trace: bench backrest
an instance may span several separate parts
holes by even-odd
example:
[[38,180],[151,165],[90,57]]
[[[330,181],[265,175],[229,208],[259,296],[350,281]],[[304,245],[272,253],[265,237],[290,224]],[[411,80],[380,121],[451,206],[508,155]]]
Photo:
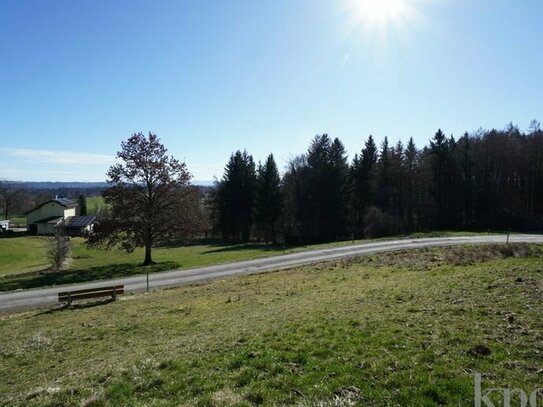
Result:
[[58,298],[59,302],[64,302],[70,300],[74,300],[96,298],[107,296],[111,296],[115,295],[124,294],[124,285],[116,285],[118,286],[99,287],[87,289],[78,290],[62,292],[58,292]]

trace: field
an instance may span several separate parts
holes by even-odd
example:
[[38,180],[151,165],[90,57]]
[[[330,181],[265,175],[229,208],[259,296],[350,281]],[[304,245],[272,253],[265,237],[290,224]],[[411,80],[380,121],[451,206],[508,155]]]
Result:
[[[47,237],[17,237],[6,239],[0,239],[0,291],[8,291],[18,289],[25,289],[106,279],[168,270],[179,268],[187,268],[245,260],[313,249],[354,244],[350,241],[314,245],[285,247],[284,252],[282,246],[267,246],[263,244],[246,244],[227,246],[219,244],[156,248],[153,255],[157,264],[147,267],[140,266],[144,256],[142,249],[137,249],[131,254],[116,249],[108,251],[87,248],[82,238],[72,238],[72,252],[65,271],[58,273],[46,272],[49,266],[46,257]],[[441,232],[417,235],[417,237],[462,234],[464,232]],[[359,240],[354,243],[362,243],[366,241]]]
[[0,406],[251,406],[255,405],[340,406],[473,406],[473,374],[483,373],[483,387],[516,387],[529,390],[541,387],[543,348],[541,286],[543,282],[542,246],[515,245],[407,251],[342,261],[143,294],[126,296],[117,302],[0,317]]
[[11,226],[12,227],[26,227],[26,216],[22,215],[18,215],[16,216],[10,216]]
[[90,215],[94,215],[98,213],[99,209],[104,207],[105,205],[104,199],[100,196],[95,196],[93,197],[88,197],[86,198],[87,208],[87,213]]
[[0,279],[5,275],[37,272],[48,267],[49,263],[45,255],[45,243],[43,239],[39,238],[32,238],[24,237],[22,238],[10,238],[0,239]]

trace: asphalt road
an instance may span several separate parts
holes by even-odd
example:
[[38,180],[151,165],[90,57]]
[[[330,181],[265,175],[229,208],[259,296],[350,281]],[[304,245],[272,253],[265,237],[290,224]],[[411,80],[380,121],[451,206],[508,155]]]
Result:
[[[152,289],[182,285],[235,276],[254,274],[272,270],[287,268],[330,260],[358,256],[368,254],[417,248],[474,244],[506,243],[506,235],[481,235],[477,236],[434,238],[408,239],[386,241],[301,252],[251,260],[190,269],[182,269],[157,273],[150,275],[150,285]],[[57,297],[58,292],[98,287],[106,285],[125,285],[125,292],[146,291],[146,275],[139,275],[131,277],[81,284],[30,290],[22,290],[0,294],[0,312],[10,312],[18,310],[52,306],[58,304]],[[519,234],[510,236],[510,242],[543,243],[543,235],[531,235]]]

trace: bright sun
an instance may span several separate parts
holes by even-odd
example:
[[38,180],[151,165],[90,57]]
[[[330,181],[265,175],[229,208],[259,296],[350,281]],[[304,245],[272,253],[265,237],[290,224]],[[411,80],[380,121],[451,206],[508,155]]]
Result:
[[401,17],[405,13],[407,6],[407,0],[355,0],[356,6],[356,11],[359,15],[358,17],[363,20],[373,23],[384,23],[389,20],[395,20]]

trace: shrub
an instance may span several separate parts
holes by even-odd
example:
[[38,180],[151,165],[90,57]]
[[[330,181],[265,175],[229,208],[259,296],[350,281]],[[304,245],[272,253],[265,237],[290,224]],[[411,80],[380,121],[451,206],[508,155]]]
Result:
[[61,270],[64,263],[70,252],[70,243],[69,238],[64,235],[62,228],[58,228],[54,237],[50,238],[49,243],[47,250],[47,256],[51,263],[51,268],[53,271],[57,271]]
[[366,238],[375,238],[394,235],[398,230],[398,222],[396,218],[375,207],[370,207],[364,217],[364,222],[366,225],[364,231]]

